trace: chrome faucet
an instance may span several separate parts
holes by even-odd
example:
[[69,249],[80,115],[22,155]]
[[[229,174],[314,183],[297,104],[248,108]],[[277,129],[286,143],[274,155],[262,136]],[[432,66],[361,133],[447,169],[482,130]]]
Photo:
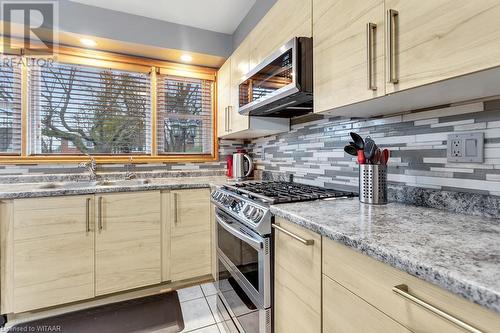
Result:
[[95,180],[97,177],[97,164],[95,158],[88,154],[84,154],[89,158],[89,161],[87,162],[83,162],[79,163],[78,167],[81,168],[85,168],[89,173],[92,180]]
[[137,174],[133,170],[135,169],[135,165],[133,163],[133,159],[131,156],[129,159],[129,163],[125,165],[126,172],[125,177],[126,180],[130,180],[135,179],[137,178]]

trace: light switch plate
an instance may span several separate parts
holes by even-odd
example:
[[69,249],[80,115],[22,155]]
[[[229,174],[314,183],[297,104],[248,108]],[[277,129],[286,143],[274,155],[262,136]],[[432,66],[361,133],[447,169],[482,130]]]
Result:
[[466,133],[450,134],[448,135],[447,150],[447,162],[466,163],[484,163],[484,132],[476,132],[474,133]]

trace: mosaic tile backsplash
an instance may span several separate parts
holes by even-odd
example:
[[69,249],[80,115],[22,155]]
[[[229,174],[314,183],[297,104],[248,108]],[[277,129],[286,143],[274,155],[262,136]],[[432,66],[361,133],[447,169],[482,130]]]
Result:
[[[350,140],[349,132],[354,131],[365,137],[370,135],[380,147],[391,149],[392,154],[388,167],[388,180],[392,186],[405,185],[409,187],[449,191],[469,192],[500,196],[500,100],[489,100],[435,108],[426,110],[367,120],[351,120],[313,116],[308,116],[313,120],[297,119],[290,132],[253,140],[247,147],[255,159],[258,173],[269,172],[284,174],[293,174],[295,181],[313,185],[352,190],[358,190],[358,168],[355,158],[344,153],[343,148]],[[448,163],[446,157],[447,135],[451,133],[478,132],[485,133],[485,163]]]

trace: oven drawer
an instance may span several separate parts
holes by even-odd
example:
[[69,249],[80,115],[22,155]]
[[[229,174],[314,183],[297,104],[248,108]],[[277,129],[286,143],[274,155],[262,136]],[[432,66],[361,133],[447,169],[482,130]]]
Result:
[[404,288],[400,287],[403,292],[399,294],[392,290],[397,286],[404,285],[408,287],[408,292],[419,299],[484,332],[497,332],[500,325],[500,316],[489,310],[456,296],[445,290],[369,257],[343,245],[325,238],[323,242],[323,273],[409,329],[415,333],[472,332],[463,329],[450,321],[444,319],[431,310],[427,309],[408,300],[404,297]]

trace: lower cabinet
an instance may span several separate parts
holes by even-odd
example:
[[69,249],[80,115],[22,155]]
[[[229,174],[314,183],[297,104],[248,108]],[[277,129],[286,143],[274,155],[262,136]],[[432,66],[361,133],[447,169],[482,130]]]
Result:
[[17,200],[1,204],[2,214],[1,228],[2,234],[2,265],[1,269],[2,281],[2,313],[11,312],[21,312],[90,298],[94,296],[94,235],[90,225],[93,214],[92,210],[93,196],[78,196],[74,197],[30,199]]
[[410,333],[410,331],[393,320],[333,280],[323,274],[323,333]]
[[304,229],[282,219],[277,219],[276,223],[279,228],[275,228],[275,273],[274,277],[275,299],[275,333],[303,332],[316,333],[321,333],[321,237],[317,234]]
[[96,213],[97,217],[95,251],[95,291],[97,296],[159,283],[161,282],[161,205],[159,192],[137,192],[100,195],[96,197]]
[[190,190],[176,190],[170,192],[170,209],[169,211],[171,231],[170,245],[171,247],[171,262],[170,277],[172,281],[178,281],[211,274],[212,267],[211,260],[210,194],[209,189],[192,189]]
[[0,201],[1,308],[0,313],[20,313],[90,299],[94,297],[166,282],[197,278],[206,278],[212,271],[210,203],[210,190],[202,189],[171,191],[151,191],[55,197],[49,198],[20,199]]

